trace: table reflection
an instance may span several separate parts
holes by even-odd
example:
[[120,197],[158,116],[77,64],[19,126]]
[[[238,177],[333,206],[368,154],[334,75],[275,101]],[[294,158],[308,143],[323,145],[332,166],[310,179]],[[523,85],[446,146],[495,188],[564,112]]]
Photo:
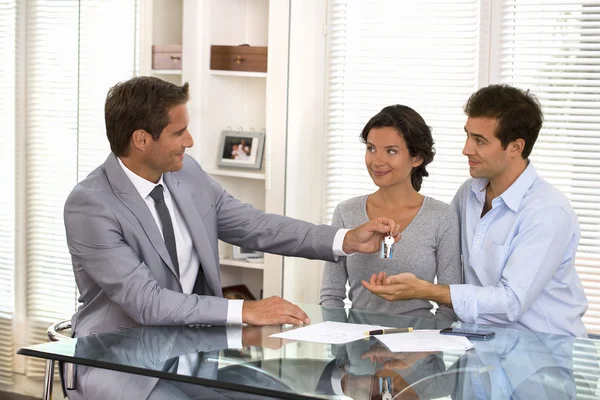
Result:
[[[600,368],[595,341],[564,336],[495,328],[496,337],[489,341],[476,342],[475,348],[465,352],[392,352],[375,338],[355,341],[344,345],[327,345],[278,339],[269,336],[296,327],[284,326],[255,327],[251,326],[206,327],[143,327],[79,338],[72,341],[72,354],[61,344],[61,352],[77,363],[77,390],[69,393],[69,399],[122,398],[149,399],[166,398],[187,399],[234,398],[247,399],[270,398],[322,398],[387,399],[384,388],[389,389],[389,397],[396,399],[552,399],[595,398]],[[331,321],[423,329],[441,329],[448,326],[448,322],[405,316],[394,316],[350,310],[329,309],[301,304],[314,322]],[[46,347],[59,344],[49,342]],[[578,361],[574,366],[574,352]]]

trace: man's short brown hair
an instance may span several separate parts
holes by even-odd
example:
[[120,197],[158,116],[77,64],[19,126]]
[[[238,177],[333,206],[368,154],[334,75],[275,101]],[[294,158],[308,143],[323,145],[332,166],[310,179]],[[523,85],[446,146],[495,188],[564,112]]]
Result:
[[181,86],[170,83],[155,77],[144,76],[135,78],[116,84],[108,92],[105,104],[105,116],[106,132],[112,152],[119,156],[126,156],[130,140],[134,131],[141,129],[149,133],[156,142],[159,138],[162,132],[170,122],[169,112],[172,107],[186,103],[189,98],[189,87],[188,82]]
[[494,84],[480,89],[469,97],[464,109],[467,116],[476,118],[481,117],[497,119],[496,137],[501,141],[502,148],[506,149],[509,143],[518,139],[523,139],[525,143],[522,153],[523,160],[528,158],[538,137],[543,121],[543,115],[539,101],[532,93],[507,85]]

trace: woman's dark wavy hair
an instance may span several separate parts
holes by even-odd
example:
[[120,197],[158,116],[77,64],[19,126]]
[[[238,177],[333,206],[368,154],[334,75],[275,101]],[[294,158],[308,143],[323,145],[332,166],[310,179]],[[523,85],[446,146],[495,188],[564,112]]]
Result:
[[429,175],[426,169],[427,165],[432,162],[435,154],[434,142],[431,129],[425,122],[421,115],[411,108],[403,105],[392,105],[384,108],[377,114],[370,119],[363,129],[361,135],[361,139],[365,144],[367,141],[367,137],[371,129],[376,128],[390,127],[395,128],[404,139],[411,157],[421,156],[423,162],[417,167],[413,168],[411,175],[411,182],[413,187],[416,191],[420,191],[423,178]]

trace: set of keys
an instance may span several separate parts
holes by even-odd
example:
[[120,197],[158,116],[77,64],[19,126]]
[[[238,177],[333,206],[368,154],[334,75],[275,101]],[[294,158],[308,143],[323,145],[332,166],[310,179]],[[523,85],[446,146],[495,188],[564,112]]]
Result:
[[385,236],[383,241],[381,243],[380,254],[380,258],[383,259],[392,259],[393,257],[393,246],[395,242],[394,237],[390,235]]
[[[390,234],[385,236],[381,243],[380,258],[385,259],[393,259],[393,246],[395,242],[394,237]],[[393,398],[391,391],[391,378],[387,377],[380,377],[380,386],[381,400],[392,400]]]

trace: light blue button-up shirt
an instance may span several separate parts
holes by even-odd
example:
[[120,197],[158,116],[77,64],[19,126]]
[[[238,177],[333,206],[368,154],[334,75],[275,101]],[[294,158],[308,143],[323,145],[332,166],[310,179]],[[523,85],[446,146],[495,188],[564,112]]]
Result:
[[457,315],[464,322],[482,324],[498,324],[512,328],[579,336],[586,336],[585,327],[581,319],[587,308],[587,300],[580,280],[574,266],[580,231],[578,220],[566,196],[538,175],[533,165],[529,163],[528,167],[506,191],[492,201],[492,208],[485,216],[481,217],[488,179],[469,179],[460,188],[451,203],[460,217],[461,237],[465,285],[450,285],[452,304]]

